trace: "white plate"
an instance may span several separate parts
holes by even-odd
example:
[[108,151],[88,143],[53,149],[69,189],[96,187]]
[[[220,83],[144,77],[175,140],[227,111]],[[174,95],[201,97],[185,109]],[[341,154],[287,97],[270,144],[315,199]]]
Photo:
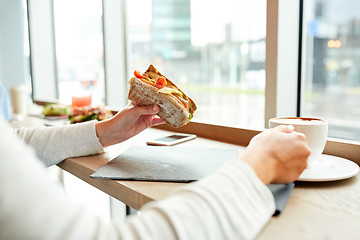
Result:
[[45,119],[50,120],[58,120],[67,119],[70,117],[67,115],[62,115],[58,116],[45,116]]
[[313,163],[309,168],[305,169],[303,173],[299,177],[298,181],[320,182],[325,181],[332,181],[346,179],[354,176],[359,173],[359,166],[355,163],[349,160],[339,157],[328,155],[323,154],[320,158]]

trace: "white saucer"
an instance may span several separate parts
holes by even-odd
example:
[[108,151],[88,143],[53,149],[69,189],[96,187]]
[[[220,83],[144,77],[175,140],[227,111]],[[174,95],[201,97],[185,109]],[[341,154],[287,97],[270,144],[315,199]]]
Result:
[[322,156],[301,174],[298,181],[321,182],[326,181],[332,181],[346,179],[354,176],[359,173],[359,166],[355,163],[349,160],[340,157],[328,155],[323,154]]

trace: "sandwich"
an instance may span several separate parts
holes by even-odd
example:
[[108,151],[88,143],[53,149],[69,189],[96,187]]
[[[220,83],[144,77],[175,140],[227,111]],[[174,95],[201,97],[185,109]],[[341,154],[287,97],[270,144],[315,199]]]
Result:
[[194,101],[189,97],[171,81],[163,75],[151,64],[148,69],[143,73],[137,70],[134,71],[134,77],[129,80],[130,89],[129,87],[128,99],[141,106],[148,105],[152,105],[156,104],[160,106],[160,110],[158,114],[159,117],[172,126],[178,128],[184,126],[192,119],[193,115],[197,108]]

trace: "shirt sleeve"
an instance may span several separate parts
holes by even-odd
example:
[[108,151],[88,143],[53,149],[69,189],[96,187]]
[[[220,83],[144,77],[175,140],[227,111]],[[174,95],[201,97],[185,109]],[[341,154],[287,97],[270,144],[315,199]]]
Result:
[[23,141],[32,147],[33,147],[38,157],[47,167],[58,163],[67,158],[73,157],[90,155],[105,152],[96,134],[95,125],[96,121],[91,121],[78,124],[54,127],[22,128],[14,130]]
[[189,184],[170,195],[166,200],[152,203],[145,205],[141,212],[141,218],[135,218],[129,219],[126,226],[133,225],[141,239],[149,235],[151,239],[202,239],[206,240],[217,239],[254,239],[269,220],[274,212],[275,208],[274,200],[273,196],[266,186],[261,182],[249,165],[239,160],[235,160],[228,163],[215,173],[193,184]]
[[146,204],[138,215],[129,217],[123,222],[114,222],[108,223],[86,212],[84,208],[70,201],[61,187],[47,176],[46,169],[38,160],[34,150],[28,146],[7,129],[0,120],[0,131],[2,135],[0,141],[0,239],[111,239],[194,239],[198,240],[227,239],[254,239],[270,218],[275,208],[274,200],[270,191],[257,177],[253,170],[245,163],[239,160],[230,161],[215,173],[201,180],[176,190],[164,200]]

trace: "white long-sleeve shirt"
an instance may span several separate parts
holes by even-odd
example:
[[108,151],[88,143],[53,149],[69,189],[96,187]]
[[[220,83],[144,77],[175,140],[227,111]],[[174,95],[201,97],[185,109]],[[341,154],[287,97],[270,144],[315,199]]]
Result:
[[0,118],[0,239],[45,239],[49,240],[64,239],[191,239],[199,240],[240,239],[254,239],[270,218],[275,209],[274,199],[270,191],[258,178],[252,169],[245,163],[239,160],[230,161],[212,175],[177,190],[164,200],[146,204],[141,210],[141,214],[127,218],[125,222],[119,222],[103,223],[101,219],[86,212],[85,208],[74,203],[69,200],[61,187],[49,179],[48,174],[44,165],[49,166],[57,163],[68,157],[100,153],[104,150],[95,133],[95,122],[91,122],[62,127],[51,128],[23,129],[12,131],[5,121]]

